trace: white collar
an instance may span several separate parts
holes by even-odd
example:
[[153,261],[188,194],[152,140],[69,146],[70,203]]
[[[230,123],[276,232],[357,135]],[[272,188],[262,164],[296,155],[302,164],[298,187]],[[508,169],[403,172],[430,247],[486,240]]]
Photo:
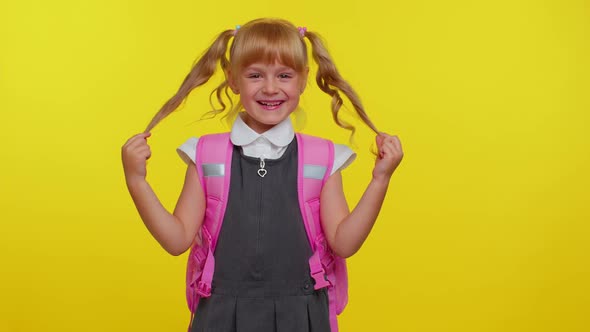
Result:
[[285,147],[294,139],[294,129],[290,117],[288,117],[262,134],[259,134],[249,127],[243,120],[240,113],[233,124],[230,137],[233,144],[237,146],[244,146],[250,144],[260,137],[266,138],[269,142],[278,147]]

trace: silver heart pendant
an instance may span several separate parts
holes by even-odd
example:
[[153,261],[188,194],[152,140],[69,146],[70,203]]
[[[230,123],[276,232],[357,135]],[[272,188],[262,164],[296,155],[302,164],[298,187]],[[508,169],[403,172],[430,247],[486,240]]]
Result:
[[265,169],[258,169],[258,171],[257,171],[259,176],[263,178],[267,174],[267,170]]

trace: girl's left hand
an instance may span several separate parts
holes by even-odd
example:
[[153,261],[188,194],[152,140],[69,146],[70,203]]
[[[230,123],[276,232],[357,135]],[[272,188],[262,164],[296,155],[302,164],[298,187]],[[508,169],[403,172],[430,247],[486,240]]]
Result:
[[388,181],[394,171],[400,163],[403,157],[403,153],[401,143],[397,135],[391,136],[385,133],[381,133],[376,136],[376,142],[378,150],[378,153],[373,172],[373,178],[376,180],[383,180]]

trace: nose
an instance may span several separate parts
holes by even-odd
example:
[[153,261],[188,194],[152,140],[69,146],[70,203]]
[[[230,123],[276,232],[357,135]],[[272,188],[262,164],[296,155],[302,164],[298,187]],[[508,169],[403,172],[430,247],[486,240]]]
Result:
[[266,94],[276,94],[278,91],[278,87],[276,83],[273,79],[269,78],[270,79],[266,79],[262,88],[262,92]]

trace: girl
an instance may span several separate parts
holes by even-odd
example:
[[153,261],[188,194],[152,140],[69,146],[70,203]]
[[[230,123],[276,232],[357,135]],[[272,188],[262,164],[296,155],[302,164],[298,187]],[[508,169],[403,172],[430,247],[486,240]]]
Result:
[[[354,132],[354,128],[339,119],[338,112],[342,104],[341,92],[347,97],[362,120],[375,131],[378,152],[371,180],[357,206],[350,212],[345,200],[340,171],[356,157],[347,146],[335,145],[333,170],[321,190],[320,201],[321,227],[332,253],[344,258],[353,255],[365,241],[379,213],[392,174],[403,157],[400,139],[377,131],[366,115],[357,95],[338,72],[318,35],[280,19],[257,19],[239,28],[222,32],[191,70],[178,91],[155,116],[145,131],[130,138],[121,149],[127,186],[139,213],[147,228],[164,249],[174,255],[180,255],[200,240],[199,231],[205,217],[206,199],[194,161],[198,139],[192,138],[179,148],[179,153],[188,164],[183,188],[173,214],[164,208],[146,180],[146,161],[151,155],[147,140],[151,130],[158,122],[177,108],[193,89],[204,84],[215,73],[218,62],[227,79],[214,90],[221,107],[212,114],[226,111],[223,95],[229,96],[229,88],[240,99],[230,112],[238,113],[230,135],[234,151],[231,163],[231,178],[227,205],[215,252],[215,270],[211,297],[201,297],[191,331],[331,331],[326,288],[314,290],[308,260],[312,254],[297,201],[297,142],[289,116],[298,106],[300,96],[305,88],[309,71],[305,38],[310,42],[313,59],[318,64],[317,83],[320,89],[331,96],[333,117],[338,125]],[[228,58],[225,53],[232,39]]]

